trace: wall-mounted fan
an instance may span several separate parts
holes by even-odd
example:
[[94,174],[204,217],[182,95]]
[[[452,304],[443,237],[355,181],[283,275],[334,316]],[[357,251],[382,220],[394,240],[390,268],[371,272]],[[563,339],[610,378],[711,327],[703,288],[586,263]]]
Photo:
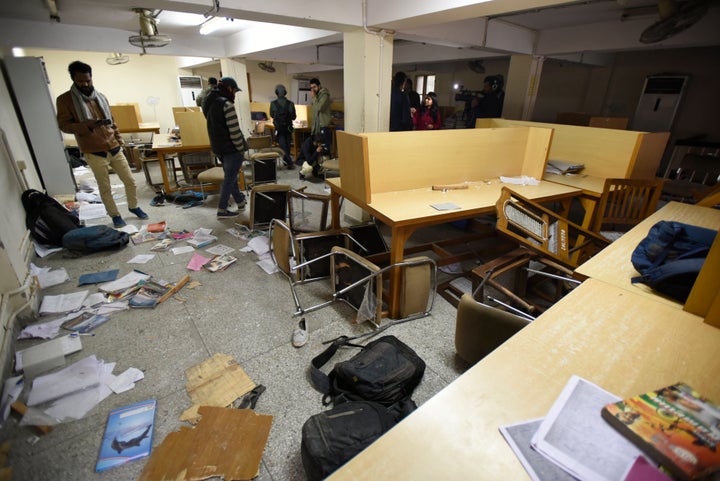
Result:
[[472,60],[467,63],[467,67],[473,72],[481,74],[485,73],[485,68],[482,60]]
[[140,8],[132,9],[138,14],[140,25],[140,34],[136,35],[130,36],[128,40],[131,45],[142,48],[142,53],[146,54],[146,48],[156,48],[166,46],[171,40],[170,36],[158,34],[156,16],[151,10]]
[[677,34],[685,30],[693,25],[698,21],[707,13],[709,6],[709,0],[688,0],[684,1],[668,0],[659,0],[658,5],[660,20],[643,31],[640,37],[639,41],[643,43],[655,43],[664,40]]
[[106,59],[106,63],[110,65],[118,65],[127,63],[130,59],[128,55],[124,55],[118,52],[114,52],[109,55]]
[[272,62],[259,62],[258,67],[262,70],[270,73],[274,73],[276,70]]

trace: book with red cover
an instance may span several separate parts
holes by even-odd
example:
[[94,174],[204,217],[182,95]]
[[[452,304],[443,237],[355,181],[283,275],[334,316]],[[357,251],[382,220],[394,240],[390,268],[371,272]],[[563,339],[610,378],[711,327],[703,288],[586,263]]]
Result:
[[705,476],[720,469],[720,406],[703,397],[685,383],[678,383],[658,390],[629,398],[622,401],[606,405],[602,410],[603,418],[635,444],[679,479],[692,480]]

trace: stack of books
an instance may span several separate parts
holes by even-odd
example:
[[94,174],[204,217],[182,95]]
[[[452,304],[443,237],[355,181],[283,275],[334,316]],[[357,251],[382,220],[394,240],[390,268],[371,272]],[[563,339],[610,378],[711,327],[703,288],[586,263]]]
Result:
[[553,405],[546,417],[500,427],[501,432],[533,480],[538,481],[552,481],[575,480],[588,481],[643,480],[647,481],[694,480],[720,470],[720,407],[712,403],[684,384],[677,384],[649,393],[623,400],[582,378],[573,375]]
[[585,168],[584,164],[580,163],[574,163],[558,160],[548,160],[546,166],[545,171],[546,173],[561,174],[561,175],[568,174],[575,174],[579,172]]

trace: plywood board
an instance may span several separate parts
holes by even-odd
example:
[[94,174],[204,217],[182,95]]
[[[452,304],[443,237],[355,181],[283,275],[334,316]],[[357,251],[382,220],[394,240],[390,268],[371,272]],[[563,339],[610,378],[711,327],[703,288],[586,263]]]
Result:
[[139,128],[141,120],[138,104],[134,103],[129,104],[116,104],[110,106],[111,114],[118,130],[129,132]]
[[218,477],[227,480],[249,480],[259,475],[259,467],[263,452],[268,439],[273,417],[268,415],[260,415],[248,409],[232,409],[204,406],[199,409],[202,418],[196,427],[192,428],[183,427],[178,431],[168,434],[161,444],[154,449],[140,476],[138,481],[155,481],[159,480],[192,481]]
[[370,178],[368,170],[368,154],[367,137],[364,135],[357,135],[341,131],[337,133],[338,158],[340,167],[341,180],[343,189],[351,194],[356,198],[366,203],[371,203]]
[[193,111],[175,112],[175,118],[180,131],[181,142],[184,147],[197,146],[208,146],[210,143],[207,128],[206,120],[202,112]]
[[256,385],[230,355],[218,353],[211,358],[198,365],[192,367],[186,370],[186,376],[188,380],[186,384],[186,389],[194,406],[182,413],[180,419],[184,421],[195,422],[199,419],[198,409],[201,405],[223,407],[229,406],[238,398],[251,391]]

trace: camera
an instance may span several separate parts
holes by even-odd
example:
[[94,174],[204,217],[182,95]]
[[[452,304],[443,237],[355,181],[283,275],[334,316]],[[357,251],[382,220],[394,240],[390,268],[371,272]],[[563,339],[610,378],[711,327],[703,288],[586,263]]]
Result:
[[99,125],[109,125],[113,124],[112,119],[101,119],[97,121],[98,126]]
[[459,92],[455,94],[455,101],[458,102],[462,101],[465,102],[469,102],[473,97],[481,95],[483,91],[476,91],[463,89]]

